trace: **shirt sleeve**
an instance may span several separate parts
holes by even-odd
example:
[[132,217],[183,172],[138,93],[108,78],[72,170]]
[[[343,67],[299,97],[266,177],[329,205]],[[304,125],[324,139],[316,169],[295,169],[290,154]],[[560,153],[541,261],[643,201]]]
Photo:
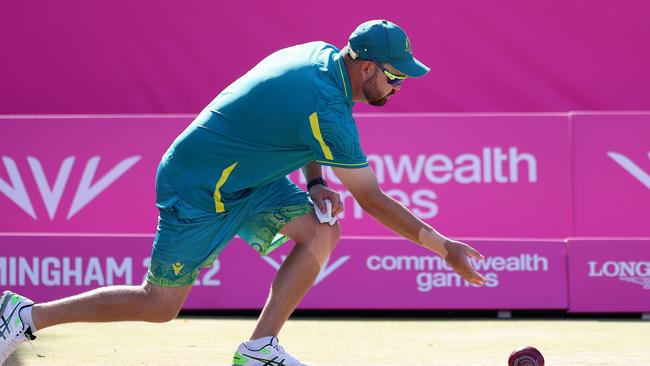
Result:
[[343,104],[331,104],[309,115],[302,128],[302,139],[310,148],[316,157],[316,161],[322,165],[350,168],[361,168],[369,165],[360,145],[358,133],[355,122],[347,106]]

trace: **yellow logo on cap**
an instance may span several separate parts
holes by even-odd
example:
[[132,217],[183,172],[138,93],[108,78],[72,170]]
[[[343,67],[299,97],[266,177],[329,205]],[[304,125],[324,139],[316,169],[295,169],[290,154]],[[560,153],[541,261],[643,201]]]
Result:
[[406,37],[405,46],[405,52],[413,53],[412,52],[412,50],[410,42],[408,38],[409,37]]
[[172,268],[175,274],[175,275],[179,276],[178,275],[181,271],[183,269],[184,265],[179,262],[172,264]]

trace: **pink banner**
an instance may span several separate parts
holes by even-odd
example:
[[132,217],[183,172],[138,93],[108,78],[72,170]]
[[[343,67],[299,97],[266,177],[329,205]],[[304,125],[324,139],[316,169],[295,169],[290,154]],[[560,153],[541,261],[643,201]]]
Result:
[[643,239],[572,239],[568,240],[569,258],[569,310],[575,312],[650,312],[650,238]]
[[[417,215],[449,235],[480,237],[532,237],[561,238],[570,235],[571,196],[568,127],[566,115],[423,115],[411,116],[382,114],[357,116],[362,144],[384,190],[413,211]],[[120,118],[57,118],[0,120],[0,204],[4,217],[0,222],[1,232],[154,233],[157,214],[154,203],[155,171],[161,156],[176,135],[186,127],[191,118],[136,117]],[[328,169],[325,174],[334,187],[340,189],[346,209],[341,219],[346,235],[394,235],[367,215]]]
[[575,236],[650,236],[650,113],[646,112],[630,113],[579,113],[571,116],[574,145],[574,164]]
[[[568,307],[565,250],[564,243],[560,241],[469,241],[486,255],[486,260],[472,263],[488,280],[485,286],[478,288],[464,281],[448,267],[440,257],[404,240],[391,238],[369,238],[365,239],[343,239],[330,259],[323,267],[313,287],[299,307],[305,309],[560,309]],[[106,285],[141,283],[146,271],[153,237],[6,236],[0,236],[0,247],[4,248],[0,258],[0,287],[12,289],[41,302]],[[268,257],[261,257],[238,239],[227,247],[212,267],[202,272],[185,305],[185,309],[259,309],[263,304],[274,274],[288,253],[291,245],[286,245]]]
[[[401,11],[386,11],[395,8],[395,1],[375,0],[371,3],[340,0],[331,0],[315,12],[313,5],[299,0],[286,0],[282,2],[256,2],[253,8],[247,2],[202,0],[184,2],[164,0],[152,2],[67,0],[59,2],[33,0],[4,2],[0,18],[0,34],[4,35],[0,63],[0,113],[197,113],[221,90],[267,55],[277,49],[309,41],[323,40],[342,47],[355,27],[364,21],[388,16],[408,31],[415,55],[431,68],[431,73],[422,79],[406,81],[399,94],[382,111],[400,112],[459,111],[546,111],[650,109],[650,47],[643,46],[650,38],[650,2],[638,0],[617,2],[615,7],[608,1],[523,1],[515,0],[414,2]],[[377,111],[360,103],[358,111]]]

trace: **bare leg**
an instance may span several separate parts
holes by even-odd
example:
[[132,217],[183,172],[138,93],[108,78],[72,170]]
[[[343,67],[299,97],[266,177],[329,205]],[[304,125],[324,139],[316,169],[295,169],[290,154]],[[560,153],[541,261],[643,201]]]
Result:
[[313,215],[304,215],[290,222],[283,228],[282,233],[296,241],[296,245],[279,270],[273,282],[268,299],[261,313],[251,339],[255,339],[272,335],[277,336],[286,321],[310,288],[322,267],[314,253],[323,253],[324,249],[328,255],[335,247],[340,235],[340,228],[338,224],[331,226],[318,223]]
[[58,324],[76,322],[104,322],[134,320],[157,322],[163,322],[171,320],[176,317],[192,286],[176,287],[161,287],[147,282],[139,286],[113,286],[103,287],[70,297],[54,301],[34,305],[32,316],[35,326],[38,330]]

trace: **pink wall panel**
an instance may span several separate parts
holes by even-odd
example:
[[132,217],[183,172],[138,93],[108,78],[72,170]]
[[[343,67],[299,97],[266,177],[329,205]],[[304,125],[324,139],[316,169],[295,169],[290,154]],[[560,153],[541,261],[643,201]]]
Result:
[[[421,80],[407,80],[401,92],[382,111],[432,112],[613,110],[650,109],[650,50],[646,42],[650,39],[649,2],[640,0],[617,2],[572,0],[566,1],[523,2],[515,0],[436,2],[422,0],[408,3],[407,10],[391,1],[356,2],[333,0],[315,10],[313,4],[297,0],[247,3],[203,0],[186,2],[168,0],[135,2],[126,0],[104,2],[76,0],[61,2],[37,0],[7,2],[0,13],[0,33],[3,37],[0,65],[0,113],[197,113],[221,90],[272,51],[283,47],[314,40],[324,40],[343,47],[351,31],[364,20],[388,17],[407,29],[416,56],[431,67],[431,74]],[[359,106],[357,111],[378,111],[366,106]]]

